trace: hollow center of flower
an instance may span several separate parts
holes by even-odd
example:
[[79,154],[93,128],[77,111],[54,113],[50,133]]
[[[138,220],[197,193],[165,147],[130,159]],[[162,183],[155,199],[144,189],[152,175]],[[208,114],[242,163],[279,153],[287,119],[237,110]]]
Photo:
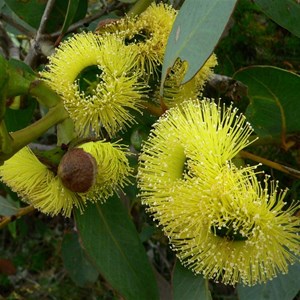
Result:
[[82,70],[78,76],[77,75],[76,81],[78,84],[79,89],[80,93],[84,93],[85,96],[91,96],[93,95],[97,85],[104,80],[101,79],[102,70],[97,67],[99,66],[92,65],[94,66],[89,66]]
[[142,30],[138,33],[134,34],[133,37],[129,38],[125,38],[125,45],[136,44],[140,43],[144,43],[149,37],[149,34],[147,34],[146,30],[142,29],[144,30]]
[[225,224],[227,225],[221,227],[213,226],[211,227],[211,231],[216,235],[222,238],[225,238],[231,241],[244,241],[248,239],[250,233],[253,228],[253,225],[251,229],[246,232],[244,231],[242,227],[235,228],[237,227],[232,226],[232,224]]

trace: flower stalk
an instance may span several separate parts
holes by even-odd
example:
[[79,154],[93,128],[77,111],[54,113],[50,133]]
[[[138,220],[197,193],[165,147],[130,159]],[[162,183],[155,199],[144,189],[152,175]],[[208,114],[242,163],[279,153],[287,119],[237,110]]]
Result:
[[29,94],[37,99],[38,102],[48,108],[52,108],[53,107],[59,103],[63,101],[62,100],[59,95],[55,92],[43,81],[39,80],[34,80],[30,85],[29,90]]
[[49,109],[48,113],[41,119],[23,129],[17,131],[9,134],[12,140],[11,145],[11,151],[7,153],[2,152],[0,155],[0,161],[4,161],[11,157],[18,151],[25,146],[39,137],[47,131],[51,127],[61,122],[68,117],[68,112],[64,108],[63,104],[61,102],[55,106]]
[[31,205],[28,205],[28,206],[21,208],[18,211],[15,215],[4,217],[0,222],[0,229],[2,229],[6,226],[11,222],[21,217],[30,213],[36,209]]
[[129,11],[128,14],[130,16],[134,16],[138,15],[144,11],[145,11],[148,6],[154,1],[152,0],[138,0]]
[[242,150],[239,154],[242,158],[246,158],[262,164],[272,168],[280,171],[296,178],[300,178],[300,171],[283,165],[275,162],[256,155],[251,153],[247,151]]

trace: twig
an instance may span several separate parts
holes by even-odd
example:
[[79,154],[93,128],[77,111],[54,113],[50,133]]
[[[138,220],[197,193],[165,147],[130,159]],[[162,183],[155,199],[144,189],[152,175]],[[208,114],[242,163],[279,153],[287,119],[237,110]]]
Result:
[[24,61],[30,66],[34,68],[38,55],[41,53],[40,44],[41,41],[44,37],[43,33],[45,30],[49,16],[55,3],[55,0],[49,0],[46,6],[37,32],[35,38],[32,42],[32,43],[31,47]]
[[300,178],[300,171],[286,166],[280,164],[264,158],[260,157],[256,155],[243,150],[239,152],[239,155],[243,158],[247,158],[252,160],[263,164],[272,168],[280,171],[296,178]]
[[2,22],[0,20],[0,39],[1,43],[0,48],[4,51],[2,51],[6,58],[11,58],[20,59],[20,55],[18,47],[16,47],[7,33],[7,32],[3,26]]
[[156,116],[160,117],[164,112],[164,111],[161,106],[158,106],[153,104],[149,102],[144,102],[143,105],[144,108],[153,115]]
[[218,74],[214,74],[210,80],[208,80],[207,85],[207,89],[211,89],[216,92],[217,92],[218,95],[223,94],[228,97],[232,99],[231,100],[235,101],[239,101],[242,97],[246,96],[248,92],[247,90],[247,86],[245,85],[241,82],[234,79],[230,77]]
[[41,20],[36,36],[36,40],[39,40],[44,31],[45,31],[47,23],[48,20],[51,12],[55,3],[55,0],[50,0],[48,1],[43,14]]
[[27,29],[23,26],[15,21],[14,19],[9,16],[6,15],[2,13],[0,13],[0,20],[1,20],[15,28],[30,38],[34,38],[35,32],[36,31],[31,31]]
[[29,146],[31,150],[46,151],[51,150],[57,146],[56,144],[52,145],[47,145],[35,143],[30,143]]
[[22,216],[26,215],[35,210],[35,208],[31,205],[27,206],[23,208],[20,208],[18,212],[14,215],[5,217],[1,220],[0,225],[0,229],[4,228],[6,226],[11,222],[21,217]]
[[[109,5],[98,12],[81,20],[80,20],[73,24],[69,27],[66,33],[69,33],[74,31],[81,27],[87,25],[85,24],[89,24],[95,20],[99,18],[109,11],[110,11],[119,7],[120,5],[121,4],[117,4],[113,3],[115,4]],[[55,38],[59,36],[61,34],[61,30],[57,30],[59,31],[54,32],[49,35],[51,38]]]

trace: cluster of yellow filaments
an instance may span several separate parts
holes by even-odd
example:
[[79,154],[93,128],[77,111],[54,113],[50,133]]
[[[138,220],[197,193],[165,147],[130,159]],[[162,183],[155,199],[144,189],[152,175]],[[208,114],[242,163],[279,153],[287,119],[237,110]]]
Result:
[[257,179],[256,167],[237,168],[232,161],[239,151],[251,143],[249,138],[253,130],[242,115],[238,115],[236,109],[222,107],[208,100],[185,102],[179,106],[168,111],[156,124],[148,140],[144,145],[140,158],[139,179],[142,201],[163,229],[182,263],[190,268],[196,273],[201,273],[208,277],[227,284],[234,284],[241,281],[248,285],[264,282],[276,276],[278,272],[287,272],[288,263],[294,263],[299,252],[299,219],[293,216],[297,208],[296,204],[286,209],[284,200],[286,191],[278,191],[277,184],[265,178],[263,186]]
[[135,67],[136,63],[136,53],[124,45],[122,40],[110,35],[101,36],[90,33],[83,33],[74,36],[65,43],[62,44],[57,51],[50,59],[50,63],[47,70],[40,74],[55,91],[63,97],[64,105],[75,125],[75,129],[79,136],[86,137],[92,134],[99,136],[102,126],[112,138],[123,126],[132,124],[133,117],[129,109],[139,110],[142,94],[143,87],[139,82],[139,74]]

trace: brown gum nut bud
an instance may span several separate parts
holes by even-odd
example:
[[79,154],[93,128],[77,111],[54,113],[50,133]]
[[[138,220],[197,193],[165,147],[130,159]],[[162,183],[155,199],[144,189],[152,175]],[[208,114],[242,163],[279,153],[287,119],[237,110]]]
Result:
[[95,158],[91,155],[80,148],[73,148],[66,153],[61,160],[58,169],[57,173],[65,187],[74,192],[83,193],[88,191],[93,185],[95,181],[97,174],[97,164]]

